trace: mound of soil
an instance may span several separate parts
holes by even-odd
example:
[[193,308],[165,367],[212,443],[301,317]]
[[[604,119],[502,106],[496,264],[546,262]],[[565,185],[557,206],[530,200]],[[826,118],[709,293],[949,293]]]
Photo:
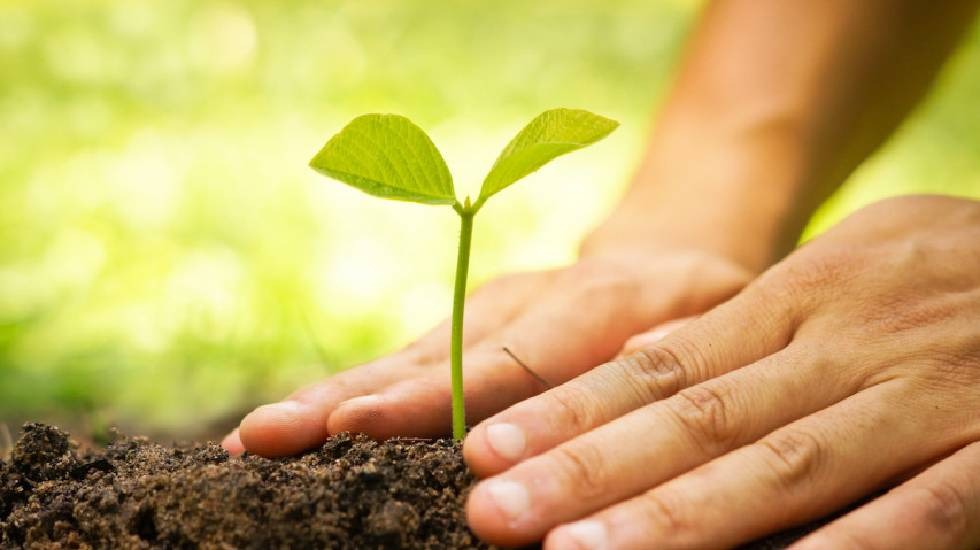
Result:
[[[172,449],[141,438],[117,436],[104,450],[78,451],[68,434],[52,426],[28,423],[7,464],[0,459],[0,548],[272,548],[491,548],[477,539],[466,526],[462,505],[474,479],[462,461],[460,445],[449,440],[395,439],[379,443],[362,436],[343,434],[330,438],[320,449],[298,457],[271,460],[249,455],[233,459],[215,443]],[[748,546],[759,549],[783,548],[800,535],[794,531]]]
[[190,548],[199,547],[251,548],[485,548],[465,526],[462,504],[473,479],[462,462],[459,446],[452,441],[394,440],[379,443],[362,436],[337,435],[318,450],[299,457],[273,460],[252,456],[233,459],[215,443],[185,449],[164,447],[141,438],[120,437],[103,451],[77,452],[65,432],[51,426],[27,424],[13,451],[10,465],[0,463],[0,547]]

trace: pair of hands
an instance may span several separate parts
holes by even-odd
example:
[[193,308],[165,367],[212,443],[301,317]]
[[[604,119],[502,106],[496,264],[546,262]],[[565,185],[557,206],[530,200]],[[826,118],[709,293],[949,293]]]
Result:
[[[748,274],[724,260],[698,254],[593,259],[565,270],[504,278],[475,293],[468,309],[467,401],[472,422],[484,419],[467,437],[463,451],[470,467],[484,479],[470,494],[467,512],[472,529],[488,541],[512,546],[545,538],[545,548],[727,547],[824,515],[887,486],[896,488],[799,542],[799,548],[971,548],[980,545],[980,270],[980,202],[938,197],[912,197],[885,201],[861,211],[754,280],[735,297],[660,339],[664,330],[636,337],[627,346],[639,349],[591,369],[616,354],[630,336],[665,321],[697,314],[730,296],[748,280]],[[440,327],[406,350],[299,391],[286,402],[256,409],[224,443],[229,450],[272,455],[294,453],[340,430],[364,431],[377,437],[399,434],[432,435],[444,432],[449,412],[448,368],[444,363],[448,328]],[[506,346],[553,387],[538,394],[544,385],[501,350]]]

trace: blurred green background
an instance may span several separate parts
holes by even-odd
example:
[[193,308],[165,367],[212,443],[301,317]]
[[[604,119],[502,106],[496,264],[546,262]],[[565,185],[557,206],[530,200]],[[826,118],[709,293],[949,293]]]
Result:
[[[474,189],[504,142],[532,116],[553,106],[583,107],[622,121],[622,128],[607,141],[546,168],[487,209],[476,232],[473,284],[501,272],[556,265],[572,259],[577,241],[613,204],[637,159],[649,118],[700,3],[680,0],[410,1],[0,0],[0,422],[42,417],[85,425],[115,422],[149,433],[199,434],[217,431],[257,401],[280,397],[295,386],[397,347],[448,313],[457,226],[451,211],[375,200],[319,177],[305,166],[311,154],[349,119],[368,110],[407,114],[430,132],[463,189]],[[976,25],[928,103],[813,221],[810,235],[877,197],[920,190],[980,196],[980,34]]]

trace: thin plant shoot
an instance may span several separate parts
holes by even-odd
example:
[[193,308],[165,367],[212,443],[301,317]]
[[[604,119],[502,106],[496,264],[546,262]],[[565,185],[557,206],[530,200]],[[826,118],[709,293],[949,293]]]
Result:
[[589,145],[605,137],[618,126],[617,122],[583,110],[553,109],[541,113],[519,132],[499,155],[482,184],[479,195],[474,202],[467,196],[461,203],[456,197],[453,181],[443,157],[425,132],[407,118],[391,114],[368,114],[357,117],[329,140],[310,162],[310,166],[317,171],[369,194],[388,199],[430,204],[451,206],[460,218],[461,228],[454,288],[450,353],[452,397],[452,434],[457,441],[465,436],[465,414],[463,394],[463,367],[462,346],[464,305],[474,218],[489,198],[557,157]]

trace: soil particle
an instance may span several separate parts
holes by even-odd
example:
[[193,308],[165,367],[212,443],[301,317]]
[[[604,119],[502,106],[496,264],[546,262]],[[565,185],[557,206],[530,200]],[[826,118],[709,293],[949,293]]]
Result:
[[51,479],[58,479],[74,469],[78,464],[77,457],[66,434],[58,429],[37,424],[26,424],[24,428],[24,435],[13,449],[11,457],[13,464],[18,467],[19,472],[31,481],[40,482]]
[[317,451],[293,458],[270,460],[254,456],[233,459],[214,443],[190,448],[168,448],[140,438],[119,437],[103,451],[78,452],[66,433],[52,426],[27,423],[8,464],[0,462],[0,548],[152,548],[485,548],[465,526],[462,505],[473,478],[462,463],[459,445],[447,440],[391,440],[379,444],[363,436],[337,435]]
[[[359,435],[340,434],[329,439],[321,448],[298,457],[271,460],[249,455],[233,459],[216,444],[165,448],[144,438],[118,436],[104,449],[80,451],[66,433],[53,426],[27,423],[7,463],[0,459],[0,550],[16,548],[418,548],[492,548],[478,540],[466,526],[463,505],[474,479],[463,463],[459,444],[449,440],[395,439],[379,443]],[[744,548],[782,549],[800,535],[792,532]]]

